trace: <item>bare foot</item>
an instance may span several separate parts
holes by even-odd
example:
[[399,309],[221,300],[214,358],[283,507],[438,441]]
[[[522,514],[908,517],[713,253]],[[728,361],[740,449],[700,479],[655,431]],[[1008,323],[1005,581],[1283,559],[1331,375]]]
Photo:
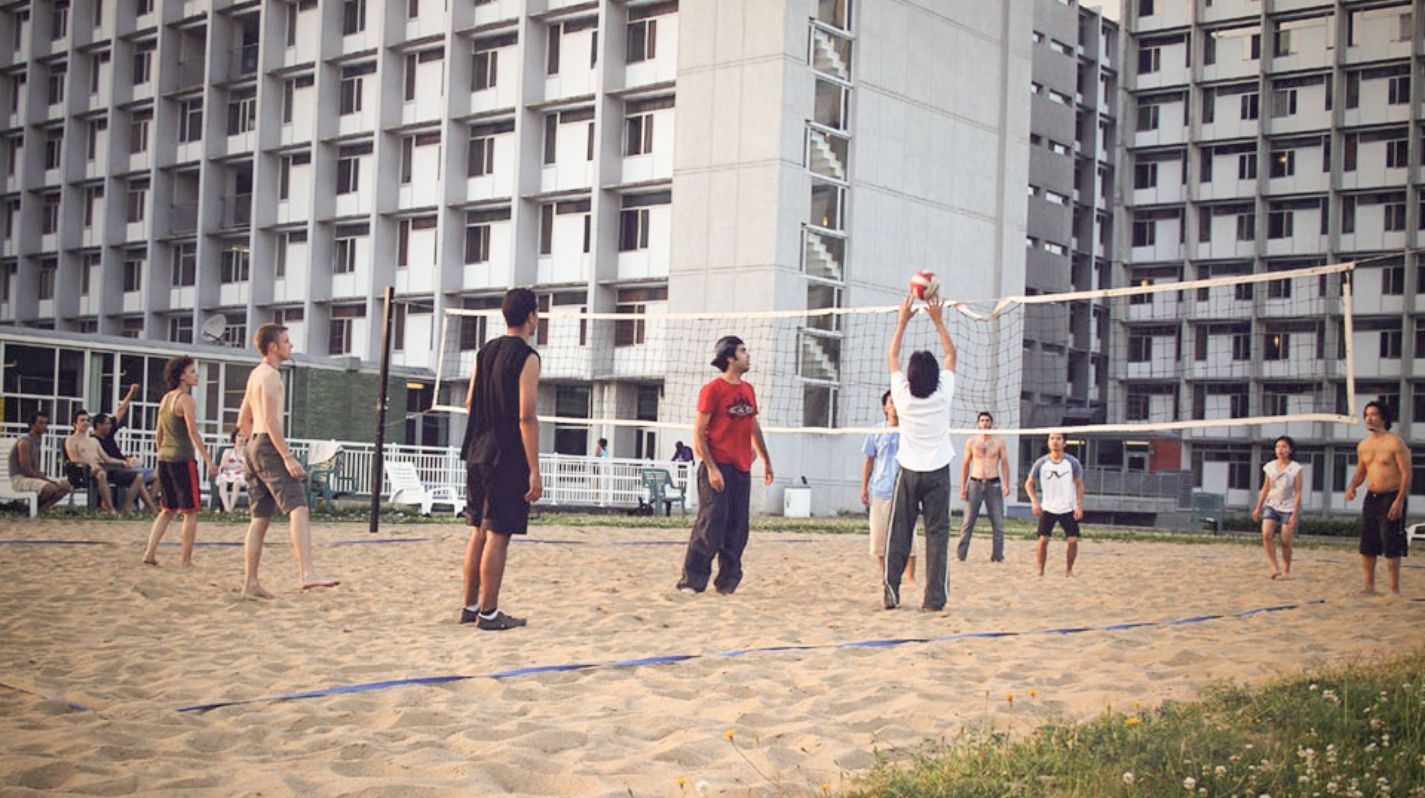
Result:
[[1280,572],[1274,571],[1270,574],[1269,579],[1273,580],[1277,580],[1282,578]]
[[243,598],[262,599],[271,599],[275,597],[272,594],[263,589],[260,585],[254,584],[250,584],[243,589],[242,594]]
[[158,561],[153,558],[147,558],[143,560],[144,564],[155,567],[158,566]]
[[331,580],[316,578],[304,582],[301,589],[305,591],[311,589],[333,587],[341,583],[337,580]]
[[182,561],[181,566],[186,569],[190,569],[194,567],[194,564],[192,560]]
[[1364,588],[1358,592],[1358,595],[1377,595],[1377,591],[1373,588]]
[[1066,578],[1072,578],[1074,575],[1072,571],[1073,570],[1066,570],[1065,574]]

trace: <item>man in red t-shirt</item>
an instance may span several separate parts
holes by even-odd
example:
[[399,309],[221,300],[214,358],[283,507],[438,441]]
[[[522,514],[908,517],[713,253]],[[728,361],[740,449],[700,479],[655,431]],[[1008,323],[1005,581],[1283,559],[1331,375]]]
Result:
[[750,367],[750,358],[742,339],[729,335],[718,340],[712,365],[723,373],[703,387],[699,396],[693,442],[701,463],[697,471],[699,508],[689,541],[678,590],[698,594],[707,588],[714,556],[718,561],[718,575],[713,584],[719,593],[730,596],[736,589],[742,578],[741,557],[748,540],[751,463],[760,456],[764,464],[764,484],[771,485],[774,475],[757,415],[756,399],[752,386],[741,379]]

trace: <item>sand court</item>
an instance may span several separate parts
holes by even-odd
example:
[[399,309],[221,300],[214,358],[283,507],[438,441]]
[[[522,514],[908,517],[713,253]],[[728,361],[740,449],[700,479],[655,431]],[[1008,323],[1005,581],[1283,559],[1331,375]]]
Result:
[[[1381,655],[1417,646],[1425,623],[1425,602],[1356,595],[1359,562],[1351,549],[1301,550],[1292,581],[1268,581],[1259,547],[1095,541],[1089,528],[1072,580],[1062,577],[1063,541],[1055,538],[1045,578],[1034,577],[1032,542],[1007,540],[1007,564],[988,564],[988,540],[977,541],[969,562],[951,564],[951,602],[947,614],[918,613],[919,586],[902,590],[908,608],[885,612],[863,536],[754,533],[745,560],[746,578],[737,596],[685,596],[674,591],[685,534],[675,530],[545,527],[513,546],[502,605],[530,620],[529,628],[493,634],[457,624],[464,530],[456,526],[386,527],[377,544],[359,524],[318,524],[313,531],[317,565],[343,583],[332,591],[301,593],[286,536],[274,529],[263,564],[274,602],[241,600],[241,548],[230,545],[199,546],[196,569],[179,570],[176,548],[160,549],[160,569],[140,566],[144,523],[9,523],[0,538],[90,541],[88,545],[0,544],[0,736],[0,792],[435,795],[679,795],[683,790],[730,796],[814,792],[874,763],[874,750],[895,751],[954,734],[964,723],[1026,728],[1056,714],[1076,718],[1193,697],[1215,679],[1254,681],[1317,664]],[[474,678],[373,688],[287,701],[256,699],[330,688],[451,675]],[[242,525],[204,524],[199,543],[240,542]],[[1402,580],[1408,596],[1425,595],[1420,569],[1406,568]],[[200,712],[179,709],[232,701],[254,701]]]

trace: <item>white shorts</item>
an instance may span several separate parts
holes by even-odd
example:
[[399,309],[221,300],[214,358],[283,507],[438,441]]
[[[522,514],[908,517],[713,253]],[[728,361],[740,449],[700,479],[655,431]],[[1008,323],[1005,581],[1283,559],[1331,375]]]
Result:
[[11,487],[18,492],[28,492],[41,493],[49,487],[50,483],[43,479],[20,476],[12,476],[10,479]]
[[[892,500],[871,497],[869,511],[869,522],[870,530],[869,551],[872,556],[884,556],[886,548],[887,537],[890,525]],[[911,557],[920,557],[924,555],[924,542],[923,535],[915,535],[912,540]]]

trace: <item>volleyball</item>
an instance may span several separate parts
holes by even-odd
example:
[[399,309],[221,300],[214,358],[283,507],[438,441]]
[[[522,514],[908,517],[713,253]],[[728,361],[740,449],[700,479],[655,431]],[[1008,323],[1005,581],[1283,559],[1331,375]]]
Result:
[[926,301],[931,301],[937,298],[940,286],[933,271],[923,270],[915,273],[911,279],[910,284],[911,293],[918,299]]

